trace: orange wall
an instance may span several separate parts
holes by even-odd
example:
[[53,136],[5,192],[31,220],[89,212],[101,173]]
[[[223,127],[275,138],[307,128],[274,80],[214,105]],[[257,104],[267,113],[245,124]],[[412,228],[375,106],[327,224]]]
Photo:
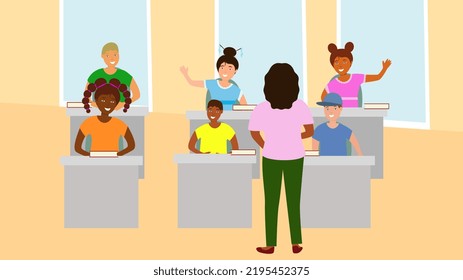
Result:
[[[190,66],[190,74],[193,78],[202,79],[214,76],[214,0],[191,1],[175,0],[152,0],[153,91],[154,110],[160,112],[183,113],[187,110],[203,108],[204,90],[199,88],[192,88],[185,82],[178,69],[182,65]],[[28,0],[26,10],[22,1],[3,1],[0,5],[3,14],[0,18],[0,24],[6,28],[0,29],[2,41],[0,56],[2,66],[3,88],[1,94],[1,103],[10,103],[57,106],[59,102],[59,0],[32,1]],[[445,0],[429,0],[430,95],[431,106],[431,129],[436,130],[463,131],[463,123],[451,121],[459,118],[459,110],[455,109],[448,110],[450,99],[452,104],[463,104],[463,95],[456,82],[461,68],[452,50],[460,48],[463,39],[456,36],[457,26],[463,26],[463,18],[459,15],[463,7],[463,1]],[[326,44],[336,41],[336,0],[307,0],[308,76],[309,102],[312,106],[322,90],[327,77],[331,77],[332,72],[326,60]]]

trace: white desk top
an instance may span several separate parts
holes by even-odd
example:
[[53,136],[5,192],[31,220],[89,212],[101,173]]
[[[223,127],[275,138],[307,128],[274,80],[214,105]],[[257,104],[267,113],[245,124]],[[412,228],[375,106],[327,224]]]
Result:
[[174,156],[174,161],[179,164],[252,164],[256,163],[256,155],[240,155],[218,154],[178,154]]
[[304,160],[304,165],[307,166],[366,166],[375,166],[375,156],[306,156]]
[[[343,108],[340,118],[347,117],[383,117],[387,116],[388,110],[372,109],[366,110],[362,108]],[[249,120],[252,112],[250,111],[224,111],[220,119],[223,120]],[[187,111],[186,115],[189,120],[208,120],[207,117],[206,111]],[[325,118],[323,110],[323,107],[310,107],[313,117],[321,117]]]
[[115,158],[92,158],[85,156],[77,155],[79,156],[65,156],[61,157],[61,163],[65,166],[143,166],[143,156],[123,156]]

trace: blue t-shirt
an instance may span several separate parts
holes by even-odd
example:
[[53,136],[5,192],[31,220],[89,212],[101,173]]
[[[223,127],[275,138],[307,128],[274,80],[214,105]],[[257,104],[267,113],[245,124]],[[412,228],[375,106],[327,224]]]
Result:
[[319,141],[319,156],[347,156],[347,150],[346,143],[350,138],[352,134],[352,130],[339,122],[337,128],[332,128],[328,127],[327,123],[323,123],[316,128],[314,132],[313,139]]
[[218,100],[222,102],[224,110],[232,110],[232,105],[238,103],[238,101],[241,96],[241,91],[239,87],[234,84],[230,84],[229,86],[225,88],[220,85],[218,80],[205,80],[205,86],[209,91],[211,95],[211,99]]

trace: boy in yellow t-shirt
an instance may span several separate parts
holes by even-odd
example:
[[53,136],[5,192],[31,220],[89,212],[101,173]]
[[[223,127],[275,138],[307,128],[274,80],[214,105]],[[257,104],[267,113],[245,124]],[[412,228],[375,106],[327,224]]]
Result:
[[[235,132],[232,127],[225,123],[218,121],[223,111],[223,107],[222,102],[215,100],[208,101],[207,116],[210,122],[199,127],[195,130],[190,139],[188,146],[191,151],[195,153],[225,154],[227,154],[227,140],[231,142],[232,149],[238,149],[238,141],[236,137]],[[196,142],[201,139],[199,151],[196,147]]]

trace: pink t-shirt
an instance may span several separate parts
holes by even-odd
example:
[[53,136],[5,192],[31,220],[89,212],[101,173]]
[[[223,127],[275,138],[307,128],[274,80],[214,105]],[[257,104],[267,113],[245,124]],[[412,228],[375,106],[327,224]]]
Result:
[[365,81],[366,74],[351,74],[349,80],[345,82],[339,81],[338,78],[332,79],[327,85],[325,89],[327,93],[336,93],[340,95],[343,101],[343,107],[358,107],[358,94],[360,87]]
[[263,150],[263,156],[270,159],[279,160],[289,160],[298,159],[304,157],[305,152],[301,136],[302,125],[313,124],[313,120],[311,112],[307,105],[303,101],[298,99],[293,104],[291,108],[282,110],[278,109],[272,109],[270,103],[267,101],[259,104],[252,112],[248,128],[251,131],[260,131],[264,132],[264,136],[265,144]]

